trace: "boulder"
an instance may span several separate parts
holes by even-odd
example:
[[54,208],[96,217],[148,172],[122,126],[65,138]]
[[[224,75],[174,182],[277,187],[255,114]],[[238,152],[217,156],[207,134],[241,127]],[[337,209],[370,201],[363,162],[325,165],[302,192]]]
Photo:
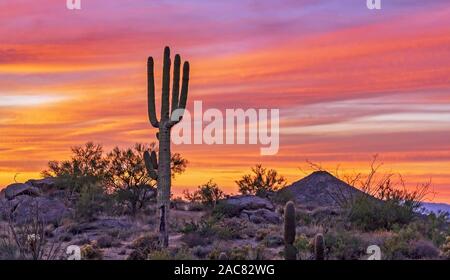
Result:
[[241,195],[237,196],[234,196],[227,199],[222,202],[225,203],[234,207],[238,208],[240,211],[245,210],[254,210],[263,209],[274,210],[274,207],[272,203],[268,200],[267,199],[256,196],[250,195]]
[[281,219],[278,213],[271,211],[267,209],[263,208],[264,209],[250,210],[243,210],[240,217],[242,218],[246,218],[250,221],[256,224],[264,223],[268,223],[277,224],[281,222]]
[[45,193],[56,189],[56,180],[55,178],[47,177],[48,178],[40,179],[33,179],[29,180],[25,183],[34,187]]
[[10,185],[5,188],[4,193],[6,199],[11,200],[18,196],[22,195],[35,196],[39,196],[40,194],[40,190],[35,187],[29,184],[17,183],[15,183]]
[[85,234],[89,233],[95,235],[98,233],[102,234],[106,232],[115,230],[122,231],[131,231],[134,229],[135,225],[129,217],[99,217],[97,220],[93,221],[69,225],[68,227],[61,227],[57,229],[57,234],[68,232],[75,235],[81,234]]
[[5,198],[0,198],[0,220],[6,220],[8,211],[10,209],[9,205],[9,201]]
[[15,222],[19,224],[27,223],[36,218],[46,223],[58,223],[62,219],[67,216],[71,214],[71,212],[61,201],[44,197],[33,197],[26,195],[21,195],[10,201],[9,202],[9,213],[12,213],[12,217]]

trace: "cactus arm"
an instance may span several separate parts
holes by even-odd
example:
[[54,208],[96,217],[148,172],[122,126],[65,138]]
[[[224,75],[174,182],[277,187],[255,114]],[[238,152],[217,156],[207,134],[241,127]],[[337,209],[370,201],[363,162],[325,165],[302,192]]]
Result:
[[[152,157],[148,151],[145,151],[144,154],[144,160],[147,171],[148,172],[150,177],[154,180],[157,180],[158,176],[157,177],[157,172],[155,171],[154,166],[152,162]],[[152,151],[152,155],[154,152],[155,151]]]
[[189,62],[186,61],[183,66],[183,78],[182,83],[181,94],[179,104],[179,108],[185,109],[186,107],[187,100],[188,96],[189,76],[190,70]]
[[169,47],[166,47],[164,51],[163,73],[162,84],[162,89],[161,110],[161,121],[165,121],[169,119],[169,103],[170,81],[170,68],[171,64],[170,55],[170,51]]
[[172,111],[171,121],[167,124],[169,128],[175,125],[181,121],[187,101],[188,95],[189,77],[189,73],[190,69],[189,62],[185,62],[183,66],[183,77],[180,98],[177,109],[182,110],[176,112]]
[[152,57],[148,57],[147,68],[147,76],[148,90],[147,88],[148,96],[148,112],[149,120],[153,127],[158,128],[159,126],[159,122],[156,115],[155,104],[155,95],[154,74],[154,62]]
[[180,84],[180,69],[181,59],[179,54],[178,53],[175,57],[174,62],[173,80],[172,95],[172,112],[178,109],[179,96]]
[[153,168],[154,169],[158,169],[157,156],[155,151],[152,151],[151,154],[151,161]]

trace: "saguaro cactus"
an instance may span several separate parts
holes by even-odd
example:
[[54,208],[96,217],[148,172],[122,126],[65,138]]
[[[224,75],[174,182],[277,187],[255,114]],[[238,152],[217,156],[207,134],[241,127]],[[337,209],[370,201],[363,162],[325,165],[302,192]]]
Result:
[[297,252],[297,250],[293,244],[295,240],[296,233],[295,216],[295,207],[293,202],[289,201],[285,206],[284,215],[284,231],[285,253],[285,259],[288,260],[296,260]]
[[173,73],[172,100],[172,107],[169,100],[170,90],[170,70],[171,66],[170,51],[169,47],[165,47],[164,51],[162,83],[161,112],[160,120],[157,119],[155,107],[154,61],[152,57],[148,58],[147,68],[148,88],[148,110],[149,120],[152,126],[159,129],[156,135],[159,142],[159,151],[158,158],[155,152],[144,154],[145,163],[150,176],[157,181],[157,201],[160,217],[160,224],[159,228],[160,236],[160,242],[164,247],[168,247],[168,225],[167,223],[170,205],[171,181],[171,153],[170,142],[171,128],[181,120],[187,101],[189,78],[189,63],[184,61],[181,89],[180,93],[180,70],[181,60],[179,54],[175,55]]
[[317,260],[324,260],[324,238],[322,234],[318,233],[318,235],[317,233],[314,240],[315,258]]

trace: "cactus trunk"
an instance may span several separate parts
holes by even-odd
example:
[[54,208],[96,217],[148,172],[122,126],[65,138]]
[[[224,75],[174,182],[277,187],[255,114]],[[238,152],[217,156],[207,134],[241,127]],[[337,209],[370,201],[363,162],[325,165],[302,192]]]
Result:
[[168,227],[168,221],[170,206],[171,182],[171,151],[170,146],[171,132],[171,128],[181,120],[186,104],[188,91],[189,73],[189,63],[185,62],[183,68],[183,76],[181,89],[181,93],[179,92],[180,74],[180,68],[181,60],[179,55],[175,56],[173,76],[172,107],[170,109],[170,69],[171,65],[170,54],[170,50],[167,46],[164,51],[162,86],[161,111],[161,117],[159,122],[157,118],[155,107],[154,64],[153,58],[149,57],[147,66],[148,84],[148,110],[149,120],[153,127],[158,128],[157,138],[159,142],[159,149],[158,160],[156,157],[156,153],[152,152],[151,155],[147,151],[144,155],[145,163],[150,177],[157,181],[157,203],[159,211],[160,224],[159,229],[161,246],[168,247],[169,240]]
[[160,224],[159,228],[160,232],[160,241],[163,246],[166,247],[168,246],[168,217],[170,206],[171,173],[170,166],[170,130],[165,128],[164,126],[161,126],[159,130],[159,166],[158,170],[157,201],[159,211],[160,215]]
[[284,249],[285,255],[285,260],[297,260],[297,250],[293,244],[295,240],[296,233],[295,210],[294,202],[290,201],[285,205],[284,216],[284,233],[285,251]]
[[324,252],[324,238],[322,234],[317,234],[314,241],[315,257],[316,260],[324,260],[325,255]]

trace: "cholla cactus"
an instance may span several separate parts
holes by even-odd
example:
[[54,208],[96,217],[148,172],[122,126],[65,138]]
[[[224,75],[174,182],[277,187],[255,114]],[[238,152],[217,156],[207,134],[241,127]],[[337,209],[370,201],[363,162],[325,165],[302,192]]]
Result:
[[316,234],[314,241],[314,247],[315,259],[318,260],[324,260],[324,239],[323,235],[319,233],[320,234]]
[[293,244],[295,240],[296,233],[295,212],[295,207],[293,202],[289,201],[285,206],[284,215],[284,228],[285,256],[285,260],[297,260],[297,250]]
[[146,166],[150,176],[157,181],[157,201],[160,217],[160,224],[159,228],[161,245],[168,248],[168,214],[170,206],[171,180],[171,155],[170,142],[171,128],[175,125],[180,122],[186,106],[188,92],[189,76],[189,63],[185,62],[183,66],[183,74],[180,92],[180,71],[181,59],[178,54],[175,56],[173,74],[172,101],[172,105],[170,108],[170,71],[171,65],[170,50],[167,46],[164,51],[162,85],[161,112],[160,120],[157,119],[155,105],[154,65],[153,58],[149,56],[147,66],[148,88],[148,110],[149,120],[152,126],[159,129],[157,136],[159,143],[159,153],[157,158],[155,151],[151,153],[146,152],[144,155]]

